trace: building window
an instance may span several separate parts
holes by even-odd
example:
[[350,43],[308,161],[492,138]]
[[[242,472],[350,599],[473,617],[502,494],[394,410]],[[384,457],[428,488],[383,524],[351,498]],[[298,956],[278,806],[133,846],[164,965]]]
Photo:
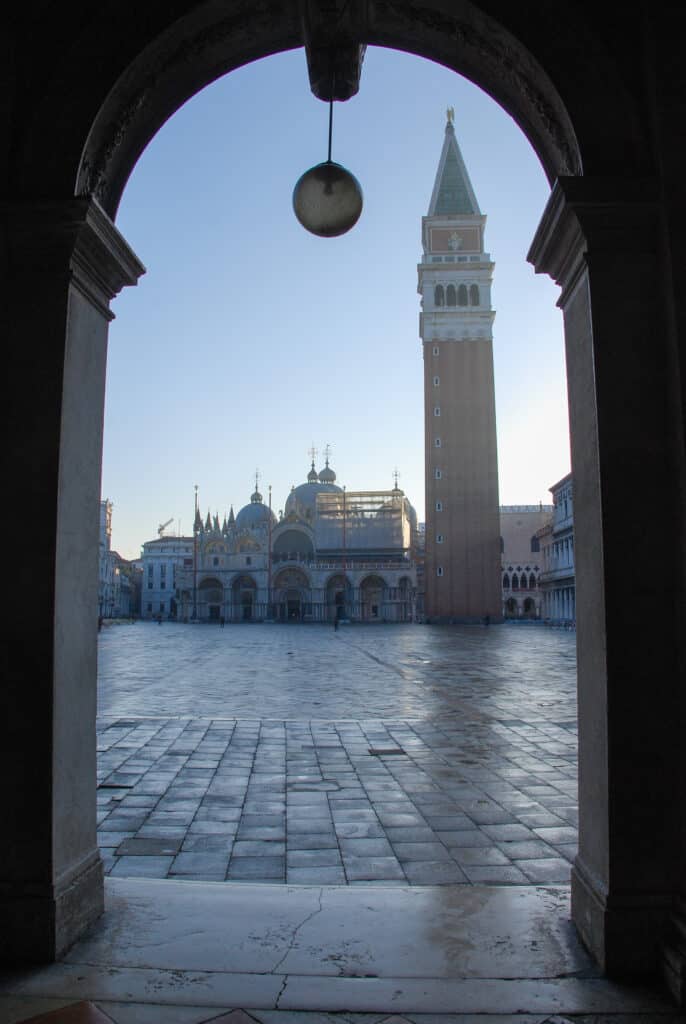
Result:
[[440,382],[440,378],[438,376],[434,376],[433,381],[433,386],[435,387],[439,386]]
[[160,612],[164,612],[165,610],[165,602],[163,601],[161,602],[160,603]]
[[441,448],[442,443],[440,437],[436,437],[438,438],[435,438],[434,444],[436,448]]
[[535,589],[537,585],[537,581],[535,576],[533,573],[530,575],[529,582],[529,588],[531,589]]
[[509,580],[509,576],[506,574],[504,574],[502,582],[503,589],[509,589],[510,582]]
[[163,579],[166,575],[166,564],[161,564],[160,567],[160,575]]
[[437,417],[441,415],[441,411],[439,406],[434,407],[434,416]]
[[148,566],[148,576],[151,577],[152,577],[153,573],[153,566],[154,565],[150,564]]
[[153,606],[151,602],[150,601],[147,605],[147,611],[151,613],[153,608]]
[[153,583],[150,579],[150,581],[148,581],[148,589],[153,589]]
[[456,306],[456,293],[455,286],[451,284],[447,286],[446,293],[446,302],[447,306]]
[[442,478],[442,472],[440,468],[436,468],[435,471],[435,479],[439,480],[440,479]]
[[438,346],[434,346],[433,349],[433,356],[438,356],[439,354],[439,350]]
[[438,512],[442,511],[443,507],[441,501],[437,501],[435,505],[435,510]]
[[441,534],[437,534],[436,540],[438,544],[442,544],[444,540],[443,535]]
[[480,305],[479,287],[475,284],[471,284],[469,291],[470,305]]
[[219,559],[216,555],[214,558],[213,556],[213,566],[219,566]]
[[250,565],[252,564],[252,560],[251,556],[246,556],[246,565]]
[[443,286],[439,284],[435,287],[434,292],[434,302],[435,306],[439,307],[444,305],[444,291]]
[[465,284],[460,284],[458,291],[458,306],[468,306],[468,295],[467,288]]
[[539,538],[534,535],[531,539],[530,548],[531,552],[540,552],[540,542]]
[[442,566],[438,566],[436,572],[436,573],[438,577],[442,577],[444,574],[443,568]]
[[166,589],[166,582],[165,580],[161,580],[160,585],[160,589]]

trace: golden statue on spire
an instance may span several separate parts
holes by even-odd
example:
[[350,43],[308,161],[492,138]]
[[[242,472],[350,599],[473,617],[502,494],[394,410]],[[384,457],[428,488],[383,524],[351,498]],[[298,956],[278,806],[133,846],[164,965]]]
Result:
[[447,120],[448,124],[453,124],[455,115],[454,108],[455,107],[449,106],[446,112]]

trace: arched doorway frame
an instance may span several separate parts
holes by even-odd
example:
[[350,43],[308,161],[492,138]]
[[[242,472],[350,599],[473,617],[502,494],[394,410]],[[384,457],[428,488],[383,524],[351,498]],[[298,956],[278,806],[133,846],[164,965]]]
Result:
[[311,616],[312,600],[311,580],[302,568],[290,566],[287,563],[275,573],[272,588],[272,598],[277,616],[282,621],[301,621],[307,616]]
[[205,574],[199,579],[197,591],[198,596],[197,605],[198,618],[204,621],[213,621],[218,623],[224,614],[225,597],[224,588],[221,580],[211,574]]
[[[640,973],[655,966],[656,937],[678,889],[670,883],[683,859],[676,816],[665,814],[658,801],[636,801],[643,770],[630,753],[639,726],[644,759],[654,765],[653,788],[668,790],[679,764],[667,751],[677,748],[674,685],[683,651],[678,642],[662,663],[659,686],[638,717],[632,707],[655,674],[652,648],[638,639],[642,625],[625,607],[622,551],[646,549],[638,529],[610,529],[624,514],[625,479],[639,468],[645,493],[661,493],[676,474],[683,480],[683,448],[663,441],[678,436],[680,409],[672,380],[679,380],[668,311],[645,299],[666,291],[659,273],[659,197],[639,110],[622,84],[622,77],[582,22],[567,28],[579,50],[589,44],[584,87],[579,87],[576,60],[566,59],[560,28],[520,23],[521,38],[473,4],[463,3],[453,12],[421,4],[370,4],[355,25],[359,41],[402,49],[437,61],[474,80],[511,114],[531,141],[554,188],[528,257],[538,271],[548,273],[561,285],[566,329],[577,534],[581,542],[577,556],[581,795],[580,851],[574,870],[574,918],[590,948],[608,970]],[[16,350],[27,337],[56,340],[47,362],[35,370],[46,389],[40,418],[15,417],[25,425],[24,450],[41,451],[49,471],[37,485],[41,507],[56,509],[45,529],[46,549],[35,553],[55,569],[44,576],[51,625],[21,671],[38,679],[50,664],[51,743],[46,743],[46,778],[54,810],[43,855],[51,873],[45,892],[46,936],[43,956],[58,955],[102,907],[102,885],[94,839],[94,743],[82,741],[94,715],[95,656],[87,580],[97,543],[86,512],[98,495],[106,339],[110,300],[143,269],[111,222],[130,170],[156,129],[195,91],[235,66],[301,44],[298,6],[286,3],[266,16],[260,5],[250,14],[228,2],[220,10],[209,2],[176,19],[152,4],[147,19],[107,24],[109,59],[94,70],[83,55],[102,51],[91,45],[104,31],[96,16],[84,20],[67,45],[57,48],[49,99],[35,110],[12,157],[11,194],[20,201],[5,210],[12,284],[8,346]],[[681,570],[668,565],[655,572],[647,598],[681,591]],[[65,841],[58,811],[69,803],[83,812],[83,823]],[[35,939],[22,925],[27,916],[20,898],[16,903],[15,941],[25,934],[36,957]],[[681,508],[671,510],[668,531],[674,541],[681,540]],[[677,601],[669,613],[666,635],[676,639]],[[65,711],[70,705],[89,708],[77,723]],[[645,335],[654,339],[650,359],[643,358]],[[74,554],[71,536],[83,538],[83,553]],[[556,66],[556,87],[542,69]],[[645,287],[626,290],[638,273]],[[83,593],[80,605],[68,607],[73,593]],[[638,390],[643,416],[632,414]]]

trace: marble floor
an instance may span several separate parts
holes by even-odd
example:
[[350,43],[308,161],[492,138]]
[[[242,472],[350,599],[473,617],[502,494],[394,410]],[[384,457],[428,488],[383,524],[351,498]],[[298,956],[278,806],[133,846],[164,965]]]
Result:
[[198,1024],[211,1019],[233,1024],[257,1021],[261,1024],[334,1024],[402,1024],[539,1024],[581,1017],[599,1021],[670,1022],[681,1019],[664,996],[655,991],[618,985],[602,978],[582,948],[569,921],[567,887],[417,887],[369,888],[262,885],[108,878],[106,914],[59,964],[2,976],[0,980],[0,1023],[12,1024],[78,1000],[91,1000],[119,1024]]

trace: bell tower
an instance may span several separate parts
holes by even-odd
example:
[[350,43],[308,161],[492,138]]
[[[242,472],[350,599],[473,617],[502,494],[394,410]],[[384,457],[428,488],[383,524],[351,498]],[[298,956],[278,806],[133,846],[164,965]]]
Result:
[[448,109],[443,145],[428,213],[422,220],[423,253],[418,268],[418,291],[421,297],[420,330],[424,362],[426,538],[425,583],[425,610],[427,621],[501,620],[499,508],[492,333],[491,283],[494,265],[484,247],[485,216],[481,213],[455,136],[453,108]]

